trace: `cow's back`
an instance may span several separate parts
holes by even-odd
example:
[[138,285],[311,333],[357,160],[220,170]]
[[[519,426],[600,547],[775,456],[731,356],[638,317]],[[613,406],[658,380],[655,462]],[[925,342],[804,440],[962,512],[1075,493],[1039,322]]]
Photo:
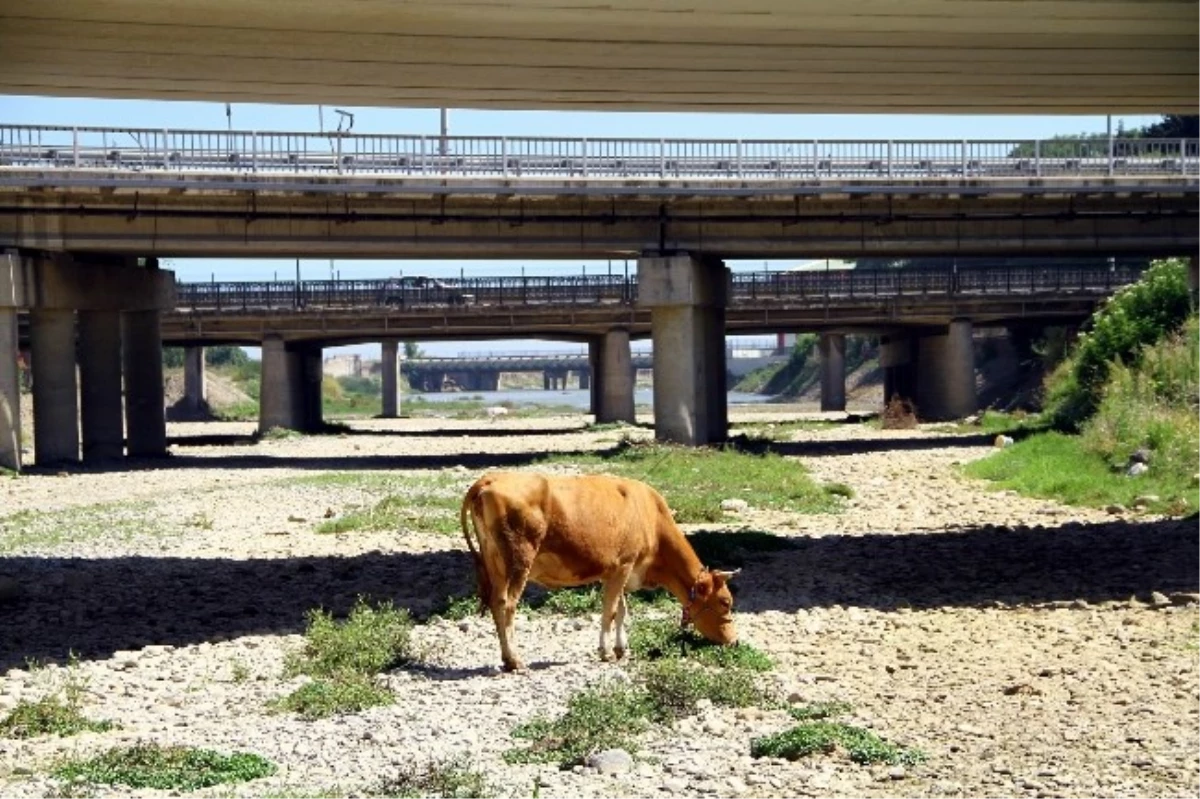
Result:
[[477,482],[480,534],[490,536],[507,557],[530,567],[529,579],[551,588],[594,582],[623,566],[649,563],[657,548],[657,522],[666,505],[651,487],[633,480],[605,475],[559,476],[517,472],[492,472]]

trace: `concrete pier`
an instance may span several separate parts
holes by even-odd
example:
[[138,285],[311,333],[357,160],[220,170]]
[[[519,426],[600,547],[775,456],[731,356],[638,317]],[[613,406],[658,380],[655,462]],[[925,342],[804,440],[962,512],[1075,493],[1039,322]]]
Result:
[[125,380],[125,408],[128,455],[132,457],[163,457],[167,451],[161,332],[161,313],[156,310],[127,311],[122,315],[123,333],[122,337]]
[[322,423],[322,398],[321,391],[322,369],[321,347],[309,345],[289,345],[277,336],[264,339],[262,350],[262,372],[260,392],[259,432],[265,432],[275,427],[310,432],[319,429]]
[[121,319],[118,311],[80,311],[78,316],[79,334],[79,364],[82,441],[82,455],[85,462],[97,462],[121,458],[124,453],[124,420],[123,416]]
[[69,310],[36,309],[30,312],[30,332],[32,349],[34,432],[35,461],[39,467],[79,460],[78,402],[76,372],[75,313]]
[[399,415],[400,405],[398,364],[399,342],[394,340],[382,342],[382,356],[381,360],[382,380],[382,411],[381,416],[385,418],[395,418]]
[[845,335],[836,333],[821,333],[818,344],[820,358],[821,380],[821,411],[844,411],[846,406],[845,377]]
[[616,422],[634,423],[635,419],[634,392],[634,372],[632,366],[629,332],[624,329],[616,329],[606,333],[595,346],[593,363],[593,409],[597,423]]
[[19,372],[17,363],[18,335],[16,308],[10,307],[0,307],[0,468],[19,472],[21,468],[20,402]]
[[729,271],[719,260],[682,256],[640,258],[638,266],[638,304],[650,308],[654,353],[654,409],[656,438],[695,445],[724,441],[727,434],[727,398],[724,335],[725,307],[729,292]]
[[962,418],[972,414],[977,410],[977,401],[972,333],[973,327],[970,320],[956,319],[950,323],[944,333],[919,337],[917,344],[917,357],[918,373],[916,401],[919,416],[922,420],[939,421]]
[[193,346],[184,348],[184,387],[183,408],[190,413],[197,413],[203,410],[207,404],[207,397],[205,351],[204,347]]

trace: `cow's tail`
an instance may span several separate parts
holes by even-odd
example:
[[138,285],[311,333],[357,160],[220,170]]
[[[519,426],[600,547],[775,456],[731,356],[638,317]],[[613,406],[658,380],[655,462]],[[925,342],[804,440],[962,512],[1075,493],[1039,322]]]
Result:
[[[482,481],[477,481],[468,491],[463,501],[460,511],[460,524],[469,551],[472,557],[476,571],[479,606],[478,612],[482,615],[489,609],[489,604],[492,591],[491,581],[481,554],[476,545],[477,530],[473,510],[475,505],[479,500],[480,493],[485,486]],[[468,528],[468,517],[471,523]]]

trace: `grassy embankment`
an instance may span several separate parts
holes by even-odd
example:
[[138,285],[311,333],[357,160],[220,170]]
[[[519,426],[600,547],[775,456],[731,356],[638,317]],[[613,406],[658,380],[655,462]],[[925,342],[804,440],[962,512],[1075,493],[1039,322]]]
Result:
[[[1189,305],[1185,266],[1180,260],[1157,262],[1141,282],[1118,293],[1096,313],[1066,359],[1047,377],[1047,405],[1039,420],[1041,429],[992,456],[968,465],[965,472],[1026,494],[1084,506],[1139,505],[1150,511],[1180,515],[1194,512],[1200,500],[1196,469],[1200,455],[1200,383],[1198,322]],[[1144,460],[1147,468],[1140,474],[1131,474],[1132,462]]]

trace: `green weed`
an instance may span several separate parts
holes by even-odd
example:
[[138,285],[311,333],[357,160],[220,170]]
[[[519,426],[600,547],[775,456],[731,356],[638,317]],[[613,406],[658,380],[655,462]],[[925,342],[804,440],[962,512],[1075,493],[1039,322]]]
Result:
[[531,746],[504,752],[504,760],[509,763],[559,763],[563,768],[580,763],[590,752],[618,747],[634,753],[637,749],[635,737],[646,729],[653,709],[645,692],[627,684],[615,683],[600,683],[571,696],[565,713],[554,720],[540,717],[519,726],[512,733],[514,737],[531,741]]
[[220,784],[243,782],[272,775],[277,770],[274,765],[258,755],[247,753],[220,754],[214,751],[178,746],[163,746],[156,744],[141,744],[131,747],[118,747],[86,760],[69,760],[56,767],[52,774],[58,779],[73,782],[123,786],[136,789],[175,790],[189,791]]
[[779,757],[794,760],[814,754],[829,754],[839,748],[844,749],[852,761],[862,764],[884,763],[891,765],[914,765],[923,761],[926,757],[920,750],[899,746],[886,741],[871,731],[843,723],[818,720],[803,723],[781,733],[751,739],[751,757]]
[[496,797],[496,789],[490,785],[484,774],[475,768],[467,758],[458,758],[449,761],[429,764],[421,767],[413,766],[404,767],[397,775],[384,780],[369,792],[370,796],[391,797],[439,797],[443,799],[471,799],[475,797]]
[[274,706],[283,711],[295,712],[309,721],[336,715],[354,713],[373,707],[392,704],[395,698],[390,691],[376,684],[373,677],[342,671],[327,678],[316,678],[276,702]]
[[657,660],[687,658],[703,664],[724,669],[741,669],[760,672],[770,670],[775,666],[766,654],[748,644],[742,643],[726,646],[718,645],[708,641],[690,629],[681,628],[677,621],[666,619],[639,619],[634,622],[630,630],[629,641],[631,652],[641,660]]

